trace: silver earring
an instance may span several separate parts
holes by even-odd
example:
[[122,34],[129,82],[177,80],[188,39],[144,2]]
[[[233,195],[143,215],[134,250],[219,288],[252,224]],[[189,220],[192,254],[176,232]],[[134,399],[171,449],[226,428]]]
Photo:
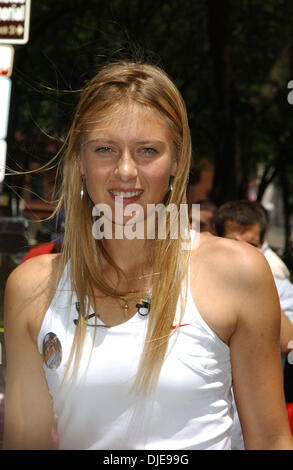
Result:
[[81,184],[80,195],[80,199],[82,200],[84,196],[84,175],[81,175],[82,180]]

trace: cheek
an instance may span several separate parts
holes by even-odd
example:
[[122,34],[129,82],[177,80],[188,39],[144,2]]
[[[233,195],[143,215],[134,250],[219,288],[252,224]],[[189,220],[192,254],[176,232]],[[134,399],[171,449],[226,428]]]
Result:
[[150,168],[150,172],[154,181],[159,181],[164,182],[168,185],[169,185],[170,177],[173,176],[173,171],[174,165],[170,160],[169,158],[164,158],[166,159],[159,160],[153,163],[152,167]]
[[105,187],[106,183],[109,178],[109,171],[103,166],[99,165],[86,164],[88,165],[84,165],[86,178],[85,181],[88,194],[92,201],[96,204],[101,202],[101,197],[103,197]]
[[110,174],[112,170],[112,165],[103,163],[104,164],[98,163],[96,160],[90,159],[84,161],[83,165],[85,170],[86,179],[88,184],[101,181],[101,182],[105,180]]
[[162,167],[158,165],[150,171],[145,172],[144,176],[148,181],[150,189],[151,188],[153,188],[154,192],[157,192],[161,194],[165,194],[168,188],[170,179],[170,174],[168,170],[166,172],[166,168],[162,168]]

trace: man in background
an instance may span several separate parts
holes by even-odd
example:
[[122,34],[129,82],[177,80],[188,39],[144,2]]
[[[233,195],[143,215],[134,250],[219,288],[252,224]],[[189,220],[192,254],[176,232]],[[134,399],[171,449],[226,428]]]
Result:
[[207,158],[198,158],[193,166],[190,171],[189,176],[187,191],[187,200],[189,205],[197,203],[204,200],[208,199],[213,185],[214,178],[215,168],[214,164],[212,160]]
[[244,200],[239,200],[235,201],[230,201],[224,204],[217,210],[216,215],[213,221],[213,231],[219,236],[248,242],[258,248],[261,248],[270,266],[274,276],[279,279],[290,279],[290,273],[286,265],[281,259],[269,246],[266,240],[266,234],[269,222],[268,214],[265,208],[259,202]]
[[[189,219],[191,226],[191,228],[196,229],[198,228],[198,223],[199,221],[200,232],[206,232],[204,231],[211,232],[212,230],[212,221],[214,214],[216,210],[216,205],[210,201],[206,199],[207,200],[201,200],[196,202],[200,207],[199,216],[200,214],[200,221],[193,219],[194,215],[192,212],[192,205],[189,205],[188,209],[189,213]],[[198,215],[198,211],[195,211],[195,214]]]

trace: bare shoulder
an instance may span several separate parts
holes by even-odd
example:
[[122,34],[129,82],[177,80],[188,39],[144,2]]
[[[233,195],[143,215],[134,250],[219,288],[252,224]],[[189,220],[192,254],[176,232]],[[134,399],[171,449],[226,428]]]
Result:
[[292,449],[292,441],[283,395],[283,385],[280,358],[280,305],[272,273],[262,252],[245,243],[206,235],[202,235],[198,248],[193,251],[191,257],[191,288],[195,304],[204,320],[216,334],[229,348],[233,382],[233,390],[244,438],[245,449]]
[[56,273],[59,260],[59,254],[42,255],[29,259],[14,269],[7,280],[6,289],[6,295],[11,294],[15,295],[15,300],[21,300],[25,301],[28,298],[41,292],[44,288],[48,287],[53,280],[54,273]]
[[196,266],[200,265],[202,270],[207,270],[212,274],[224,282],[229,282],[233,285],[237,283],[239,288],[242,284],[245,289],[251,285],[255,287],[259,283],[270,281],[273,279],[269,266],[262,252],[247,243],[218,237],[208,234],[203,234],[198,248],[192,252],[191,263]]
[[278,298],[274,281],[270,268],[263,254],[255,248],[244,242],[230,240],[201,233],[199,246],[191,253],[191,289],[195,303],[201,315],[206,322],[225,343],[229,345],[238,325],[251,321],[255,321],[256,312],[260,322],[265,321],[266,312],[274,310],[270,316],[277,318],[279,311]]
[[46,277],[53,268],[57,265],[60,254],[46,254],[34,257],[27,260],[14,269],[10,275],[8,279],[9,282],[14,282],[20,277],[24,277],[23,281],[26,282],[26,278],[28,282],[29,282],[40,277]]
[[29,259],[12,271],[7,281],[5,291],[5,323],[9,328],[9,324],[26,326],[30,329],[32,325],[39,325],[43,315],[48,307],[53,294],[56,276],[60,259],[60,255],[56,254],[49,254],[47,255],[42,255]]

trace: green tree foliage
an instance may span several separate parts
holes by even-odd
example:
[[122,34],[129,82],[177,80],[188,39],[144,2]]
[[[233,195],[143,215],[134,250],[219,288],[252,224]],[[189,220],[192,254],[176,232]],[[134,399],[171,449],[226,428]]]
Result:
[[33,155],[44,161],[51,156],[46,135],[53,136],[56,150],[70,123],[80,87],[106,62],[123,57],[144,57],[162,66],[176,82],[186,102],[192,134],[195,159],[202,156],[214,159],[216,166],[216,175],[213,198],[217,203],[245,196],[249,178],[256,172],[259,162],[263,165],[259,197],[272,179],[282,178],[286,183],[288,200],[292,200],[292,124],[293,108],[287,101],[287,83],[293,78],[292,55],[293,4],[291,0],[220,0],[86,0],[60,0],[56,2],[32,2],[30,42],[26,45],[16,47],[12,102],[9,131],[9,162],[28,160]]

